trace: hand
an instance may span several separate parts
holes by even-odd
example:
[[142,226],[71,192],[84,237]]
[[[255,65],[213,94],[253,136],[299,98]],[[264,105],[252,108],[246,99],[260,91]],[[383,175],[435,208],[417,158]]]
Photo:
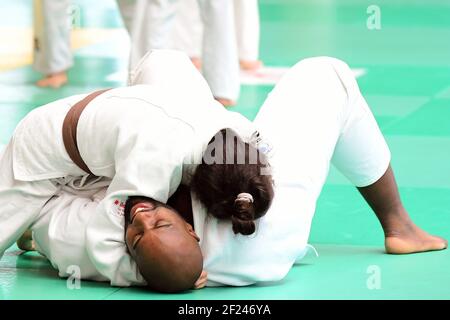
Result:
[[204,270],[203,270],[200,276],[197,281],[196,281],[194,285],[194,289],[200,289],[206,286],[207,280],[207,272]]

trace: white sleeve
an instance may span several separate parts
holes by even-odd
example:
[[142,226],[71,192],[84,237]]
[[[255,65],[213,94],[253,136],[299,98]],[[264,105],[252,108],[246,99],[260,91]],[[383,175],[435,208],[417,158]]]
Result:
[[85,229],[88,221],[95,213],[100,200],[97,194],[101,194],[106,189],[92,190],[90,193],[76,190],[70,191],[64,187],[58,194],[49,201],[42,209],[40,214],[41,218],[32,226],[34,240],[38,251],[49,259],[54,268],[58,270],[59,276],[66,278],[72,275],[72,268],[76,265],[79,269],[79,276],[83,279],[98,281],[106,281],[110,280],[100,274],[93,264],[86,252],[85,237]]
[[[109,196],[102,201],[97,208],[97,211],[92,216],[86,229],[86,248],[89,256],[99,273],[106,277],[113,286],[122,286],[145,285],[146,283],[139,271],[135,262],[128,253],[124,237],[125,233],[125,222],[123,214],[123,207],[127,197],[113,197]],[[105,210],[105,204],[112,200],[117,202],[116,209],[114,212]]]
[[145,283],[137,268],[136,264],[128,253],[125,242],[125,236],[124,206],[128,196],[135,195],[145,196],[161,202],[166,203],[170,195],[174,193],[181,181],[183,161],[187,150],[192,142],[192,133],[176,119],[169,121],[164,120],[164,124],[158,123],[164,119],[154,118],[151,122],[134,123],[135,126],[151,126],[156,127],[146,132],[139,132],[133,137],[127,136],[127,142],[122,143],[120,133],[118,139],[118,149],[115,156],[116,172],[108,189],[106,198],[99,204],[96,214],[90,219],[86,232],[86,239],[88,254],[99,271],[110,280],[112,285],[127,286]]

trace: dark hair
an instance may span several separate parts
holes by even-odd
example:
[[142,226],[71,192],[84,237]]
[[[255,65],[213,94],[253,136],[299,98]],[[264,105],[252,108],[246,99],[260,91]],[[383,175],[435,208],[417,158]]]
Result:
[[[191,187],[193,191],[206,208],[208,213],[220,219],[231,219],[233,231],[245,235],[249,235],[255,232],[255,220],[263,216],[270,207],[274,195],[272,175],[267,172],[269,168],[267,157],[251,144],[244,142],[232,129],[223,129],[217,133],[209,143],[201,163],[197,167],[192,178]],[[254,201],[236,198],[241,193],[250,193]],[[208,156],[213,157],[213,161],[208,160]]]

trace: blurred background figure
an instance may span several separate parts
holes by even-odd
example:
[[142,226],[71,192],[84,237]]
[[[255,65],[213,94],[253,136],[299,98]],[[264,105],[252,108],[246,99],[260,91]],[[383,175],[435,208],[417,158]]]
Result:
[[[132,70],[141,57],[148,51],[152,49],[162,49],[171,47],[169,39],[174,28],[176,14],[180,7],[183,15],[194,10],[198,10],[196,6],[200,7],[200,15],[204,31],[201,37],[202,71],[216,99],[226,106],[235,104],[240,90],[238,52],[235,33],[234,10],[234,2],[227,0],[198,0],[198,4],[184,0],[180,1],[166,0],[118,0],[118,4],[131,38],[130,70]],[[194,23],[194,30],[188,26],[190,37],[198,37],[198,23]],[[195,19],[195,15],[189,18]],[[194,39],[189,41],[199,41]]]
[[177,2],[173,29],[169,38],[168,48],[179,50],[185,52],[189,56],[196,67],[201,70],[202,45],[203,29],[203,24],[197,0],[183,0]]
[[[129,63],[129,70],[133,70],[140,59],[151,49],[173,48],[187,53],[196,67],[201,70],[210,87],[215,98],[225,106],[235,105],[240,93],[239,65],[243,70],[250,71],[257,70],[261,65],[259,58],[259,13],[257,0],[185,0],[181,1],[165,0],[116,0],[123,20],[131,41]],[[70,13],[71,0],[34,0],[34,69],[45,76],[35,84],[41,87],[59,88],[68,82],[67,70],[73,66],[73,60],[70,43],[71,22]]]
[[[196,67],[203,70],[204,74],[208,74],[208,65],[202,67],[203,50],[209,50],[202,45],[203,33],[208,30],[202,20],[198,0],[185,0],[178,1],[175,16],[173,29],[169,38],[168,47],[186,52],[190,56],[192,61]],[[235,38],[240,68],[246,71],[254,71],[259,69],[263,65],[259,59],[259,48],[260,28],[258,0],[234,0],[233,3]],[[227,106],[235,104],[235,100],[225,99],[217,99],[223,104]],[[232,37],[233,33],[228,36]],[[219,80],[217,85],[220,86]],[[216,62],[221,64],[221,61]]]
[[260,25],[260,20],[259,15],[258,0],[234,0],[235,12],[236,35],[239,54],[240,67],[244,70],[252,71],[260,68],[263,65],[259,59]]
[[42,79],[36,82],[37,87],[45,87],[58,88],[67,83],[68,80],[67,71],[73,64],[73,59],[70,44],[70,32],[71,28],[69,20],[69,15],[68,11],[70,6],[70,0],[33,0],[34,26],[34,40],[33,63],[33,68],[44,75]]
[[162,48],[166,47],[168,32],[171,28],[171,21],[173,14],[174,5],[168,0],[155,1],[151,0],[116,0],[125,26],[129,34],[131,42],[130,52],[129,69],[131,70],[135,68],[138,61],[144,56],[146,52],[152,49]]
[[201,14],[203,23],[202,52],[202,72],[210,87],[215,98],[225,106],[230,106],[235,104],[238,98],[240,91],[239,66],[238,62],[237,45],[235,35],[234,12],[233,1],[227,0],[199,0]]

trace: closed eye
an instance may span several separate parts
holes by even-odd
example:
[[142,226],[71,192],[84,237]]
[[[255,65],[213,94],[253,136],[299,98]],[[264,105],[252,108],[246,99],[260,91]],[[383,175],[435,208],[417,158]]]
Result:
[[168,227],[172,226],[172,223],[166,222],[162,222],[158,223],[155,227],[155,228],[159,228]]

